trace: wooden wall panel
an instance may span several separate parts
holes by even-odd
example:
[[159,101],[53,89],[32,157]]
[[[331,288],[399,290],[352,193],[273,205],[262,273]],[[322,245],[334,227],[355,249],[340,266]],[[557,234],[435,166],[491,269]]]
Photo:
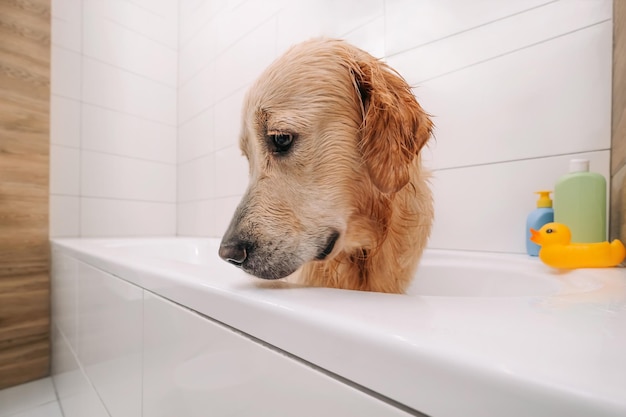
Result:
[[50,59],[50,0],[0,0],[0,389],[49,375],[50,352],[49,332],[50,322],[49,257],[48,232]]

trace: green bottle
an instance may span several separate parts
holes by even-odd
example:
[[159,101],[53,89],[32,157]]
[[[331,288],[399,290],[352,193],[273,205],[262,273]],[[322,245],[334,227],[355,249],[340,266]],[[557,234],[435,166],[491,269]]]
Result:
[[570,164],[570,172],[559,179],[555,185],[554,194],[554,221],[568,226],[572,234],[572,242],[583,243],[602,242],[606,241],[606,179],[598,173],[589,172],[589,161],[585,159],[571,159]]

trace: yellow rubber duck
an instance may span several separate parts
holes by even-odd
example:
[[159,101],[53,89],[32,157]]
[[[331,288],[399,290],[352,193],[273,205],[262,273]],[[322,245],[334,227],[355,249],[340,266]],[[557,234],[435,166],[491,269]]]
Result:
[[575,268],[587,268],[610,267],[620,264],[626,258],[626,249],[620,240],[615,239],[611,242],[587,243],[571,243],[571,231],[566,225],[559,223],[548,223],[538,231],[531,229],[531,240],[541,246],[539,257],[544,263],[552,267],[568,269]]

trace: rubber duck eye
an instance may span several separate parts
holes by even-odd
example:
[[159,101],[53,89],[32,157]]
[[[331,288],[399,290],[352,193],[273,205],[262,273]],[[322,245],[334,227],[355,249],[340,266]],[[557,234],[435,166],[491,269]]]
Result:
[[549,234],[554,232],[554,230],[550,228],[546,230],[546,234],[547,233]]

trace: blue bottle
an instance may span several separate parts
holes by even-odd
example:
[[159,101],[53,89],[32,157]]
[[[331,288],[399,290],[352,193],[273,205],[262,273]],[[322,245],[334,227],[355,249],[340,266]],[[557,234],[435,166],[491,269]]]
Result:
[[554,211],[552,207],[552,200],[549,198],[551,191],[539,191],[535,193],[540,195],[540,196],[537,202],[537,208],[528,215],[526,225],[526,248],[528,255],[534,256],[538,256],[540,246],[531,241],[530,240],[531,233],[530,232],[531,228],[538,230],[544,225],[554,221]]

